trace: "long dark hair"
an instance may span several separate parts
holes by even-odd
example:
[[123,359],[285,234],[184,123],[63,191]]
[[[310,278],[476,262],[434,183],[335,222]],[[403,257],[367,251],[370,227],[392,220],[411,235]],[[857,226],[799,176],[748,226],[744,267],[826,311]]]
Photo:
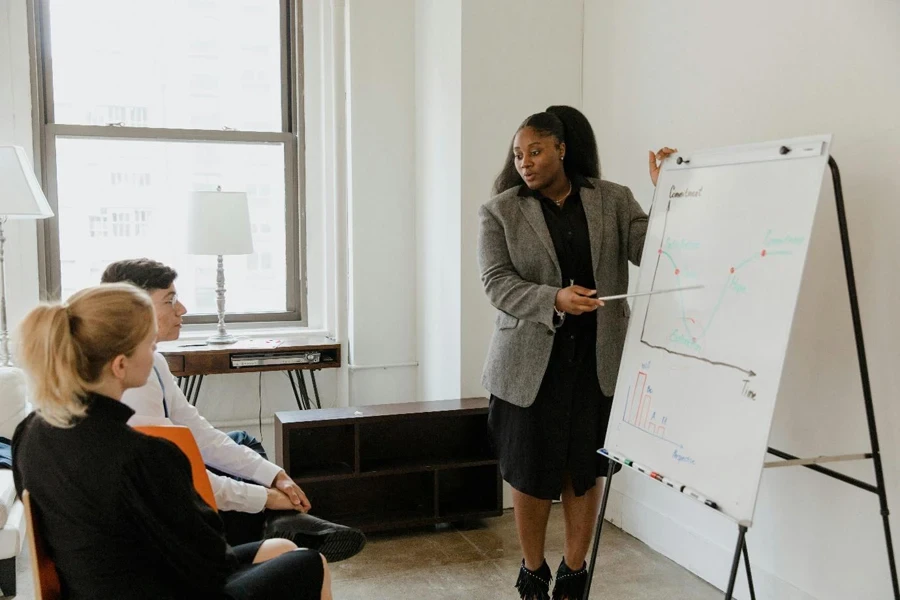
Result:
[[[584,177],[600,178],[600,168],[598,151],[594,132],[587,118],[578,110],[569,106],[559,105],[548,107],[545,112],[537,113],[526,118],[516,131],[516,133],[525,127],[531,127],[543,135],[553,136],[558,143],[566,143],[564,168],[569,179],[576,175]],[[511,144],[503,167],[494,182],[493,193],[497,194],[522,184],[522,180],[515,166],[514,155]]]

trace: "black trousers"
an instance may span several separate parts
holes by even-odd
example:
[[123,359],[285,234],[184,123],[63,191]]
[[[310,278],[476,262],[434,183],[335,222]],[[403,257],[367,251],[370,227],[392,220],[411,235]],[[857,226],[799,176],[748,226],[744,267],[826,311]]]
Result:
[[[286,514],[293,514],[295,511],[277,511],[265,509],[258,513],[248,513],[236,511],[220,511],[219,514],[224,524],[226,539],[230,545],[235,546],[256,542],[265,538],[265,528],[268,520]],[[238,444],[251,448],[267,460],[267,455],[263,446],[258,440],[244,431],[234,431],[227,434]],[[247,481],[240,478],[235,477],[211,467],[206,466],[211,472],[240,481]]]
[[317,552],[309,550],[298,550],[287,553],[260,564],[253,565],[252,562],[262,542],[237,546],[233,549],[240,565],[237,571],[228,577],[224,590],[226,597],[232,600],[270,600],[274,598],[289,598],[299,600],[319,600],[324,579],[324,570],[321,558]]
[[[265,509],[258,513],[248,513],[236,511],[220,511],[219,514],[225,527],[225,534],[227,542],[233,547],[262,540],[266,521],[272,511]],[[258,440],[244,431],[235,431],[227,433],[237,444],[249,447],[266,459],[267,455],[263,446]],[[241,481],[246,481],[223,472],[207,465],[207,469],[216,474]]]

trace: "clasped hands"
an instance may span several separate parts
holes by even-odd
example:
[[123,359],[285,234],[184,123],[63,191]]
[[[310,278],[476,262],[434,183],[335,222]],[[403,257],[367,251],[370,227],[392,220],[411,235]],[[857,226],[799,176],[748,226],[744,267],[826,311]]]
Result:
[[311,509],[311,504],[306,495],[298,485],[282,470],[275,478],[271,487],[267,489],[267,498],[265,508],[272,510],[295,510],[299,512],[306,513]]

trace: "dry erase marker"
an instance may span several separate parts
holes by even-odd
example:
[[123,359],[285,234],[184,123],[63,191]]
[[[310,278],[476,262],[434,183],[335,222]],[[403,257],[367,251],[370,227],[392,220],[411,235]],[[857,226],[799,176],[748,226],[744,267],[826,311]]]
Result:
[[624,457],[613,452],[611,452],[607,454],[614,459],[616,461],[624,464],[625,463],[627,459],[624,458]]
[[614,453],[609,451],[606,449],[599,449],[599,452],[606,456],[615,461],[621,462],[623,461],[622,457],[619,456]]
[[666,485],[680,492],[684,489],[685,486],[674,480],[667,477],[663,477],[662,482]]
[[651,474],[651,471],[646,467],[637,463],[633,462],[632,462],[631,466],[640,472],[644,474],[649,475]]
[[712,508],[717,508],[716,503],[706,498],[691,488],[684,487],[682,492],[697,500]]

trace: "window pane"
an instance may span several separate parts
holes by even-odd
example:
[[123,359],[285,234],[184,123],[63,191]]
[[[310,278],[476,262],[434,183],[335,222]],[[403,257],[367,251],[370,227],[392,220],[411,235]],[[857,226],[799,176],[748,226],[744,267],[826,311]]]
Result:
[[280,3],[276,0],[77,0],[51,0],[49,6],[55,116],[56,123],[99,125],[116,124],[140,127],[282,131]]
[[284,175],[284,150],[282,144],[230,144],[67,138],[57,138],[58,188],[62,299],[82,288],[97,284],[105,267],[111,262],[125,258],[148,257],[169,264],[180,273],[176,284],[181,300],[192,314],[215,313],[216,257],[190,255],[186,253],[186,224],[184,208],[192,191],[214,190],[219,185],[225,191],[247,191],[250,208],[254,255],[225,257],[226,308],[229,313],[285,312],[286,308],[286,265]]

